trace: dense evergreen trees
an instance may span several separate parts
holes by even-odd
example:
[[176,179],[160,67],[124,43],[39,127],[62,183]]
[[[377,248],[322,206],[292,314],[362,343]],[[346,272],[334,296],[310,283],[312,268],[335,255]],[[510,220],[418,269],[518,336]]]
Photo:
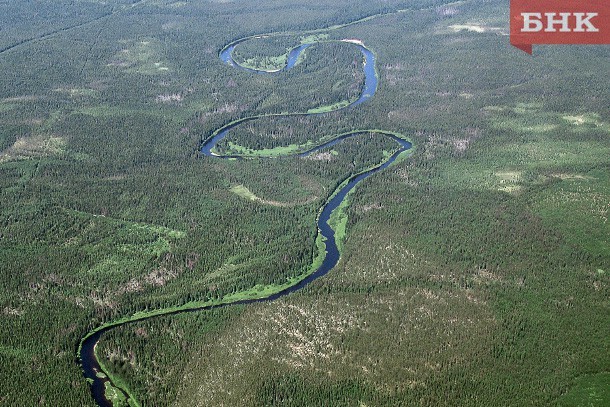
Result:
[[[252,149],[299,143],[358,128],[382,128],[413,136],[417,150],[410,159],[362,183],[350,199],[347,242],[338,268],[303,292],[276,303],[160,318],[114,330],[100,344],[101,353],[146,405],[260,405],[271,404],[300,405],[554,405],[581,376],[608,370],[608,241],[608,124],[607,47],[542,47],[534,60],[514,50],[495,32],[455,32],[450,26],[482,21],[481,26],[506,28],[505,3],[480,1],[436,8],[441,2],[343,2],[237,2],[233,4],[154,2],[131,7],[131,1],[3,4],[0,64],[0,405],[91,405],[90,394],[75,360],[77,342],[91,327],[134,312],[216,297],[260,284],[282,282],[310,265],[317,211],[339,180],[382,159],[395,145],[374,135],[347,140],[310,159],[220,161],[199,157],[196,148],[213,130],[233,120],[256,114],[305,111],[317,105],[352,98],[361,86],[361,54],[348,44],[321,44],[308,49],[301,65],[278,77],[255,76],[224,66],[216,54],[230,40],[267,32],[317,29],[403,8],[428,9],[385,16],[328,33],[329,39],[360,38],[377,53],[380,88],[376,98],[352,110],[310,118],[263,119],[237,127],[227,140]],[[237,50],[242,59],[276,54],[299,41],[298,35],[274,43],[261,40]],[[259,197],[281,205],[250,201],[231,190],[241,184]]]

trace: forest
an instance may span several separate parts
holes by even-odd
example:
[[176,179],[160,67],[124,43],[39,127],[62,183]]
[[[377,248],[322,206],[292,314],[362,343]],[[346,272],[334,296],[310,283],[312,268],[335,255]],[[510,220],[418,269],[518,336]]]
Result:
[[[610,131],[609,46],[537,46],[534,58],[509,46],[507,2],[498,0],[439,1],[259,0],[254,1],[158,0],[19,0],[0,4],[0,405],[96,406],[78,360],[81,340],[94,329],[134,315],[241,296],[286,284],[308,272],[318,253],[316,218],[341,181],[385,161],[398,147],[373,129],[404,135],[413,143],[412,152],[390,167],[365,179],[351,192],[335,225],[341,225],[341,259],[333,270],[301,290],[273,301],[151,318],[110,329],[95,348],[114,384],[130,394],[129,404],[147,406],[397,406],[607,406],[610,402]],[[364,81],[362,52],[342,39],[360,39],[375,55],[379,85],[374,97],[359,106],[312,115],[299,114],[324,106],[342,106],[360,96]],[[268,76],[226,65],[218,56],[227,44],[246,38],[235,47],[234,61],[252,69],[276,69],[284,65],[288,51],[301,44],[310,43],[293,69]],[[250,158],[227,160],[201,155],[201,144],[222,126],[249,117],[258,117],[234,127],[216,147],[221,154],[249,154]],[[319,144],[356,129],[364,132],[304,157],[288,153],[260,159],[256,151]],[[128,404],[122,395],[108,392],[115,406]]]

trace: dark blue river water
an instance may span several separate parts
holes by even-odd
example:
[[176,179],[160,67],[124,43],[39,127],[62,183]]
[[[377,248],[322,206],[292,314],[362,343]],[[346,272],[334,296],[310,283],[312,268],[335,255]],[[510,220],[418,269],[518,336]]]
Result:
[[[299,290],[316,279],[323,276],[335,267],[339,260],[340,256],[333,229],[329,226],[328,222],[332,213],[341,203],[352,189],[359,183],[371,175],[384,169],[391,165],[401,153],[411,148],[411,143],[391,134],[383,132],[377,132],[396,141],[400,148],[388,159],[382,164],[365,172],[352,176],[323,206],[317,222],[319,233],[325,238],[326,255],[320,267],[300,282],[282,291],[262,299],[240,301],[233,303],[172,312],[164,315],[208,310],[238,304],[248,304],[272,301],[291,293]],[[92,382],[91,389],[94,399],[99,406],[106,407],[111,407],[112,403],[105,398],[104,392],[106,383],[109,379],[97,377],[97,372],[102,372],[94,351],[101,336],[106,332],[116,327],[131,324],[136,322],[126,322],[105,328],[86,338],[82,343],[80,358],[84,376]],[[375,69],[375,58],[372,52],[363,46],[356,44],[364,55],[365,61],[365,83],[360,97],[348,106],[341,109],[352,108],[373,97],[377,89],[378,81]],[[212,151],[218,142],[224,138],[231,129],[248,121],[257,119],[253,117],[244,119],[224,128],[201,145],[200,152],[206,156],[220,158],[234,158],[234,156],[216,156]],[[241,67],[234,62],[231,55],[234,49],[240,42],[236,42],[222,51],[220,55],[221,60],[229,65],[260,74],[273,74]],[[346,138],[357,136],[369,132],[363,131],[356,131],[337,138],[297,155],[305,156],[321,149],[329,147]],[[286,67],[275,73],[288,70],[295,66],[300,54],[312,44],[304,44],[290,51]],[[152,316],[144,319],[155,318]],[[316,115],[325,113],[314,113]]]

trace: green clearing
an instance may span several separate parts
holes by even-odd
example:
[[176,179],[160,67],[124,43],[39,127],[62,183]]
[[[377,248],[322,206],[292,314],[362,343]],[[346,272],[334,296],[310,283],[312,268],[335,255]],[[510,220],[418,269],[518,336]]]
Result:
[[329,34],[323,33],[319,34],[313,34],[304,36],[300,38],[301,45],[302,44],[309,44],[324,41],[329,39]]
[[113,406],[124,407],[129,406],[127,399],[123,393],[109,382],[106,382],[105,397],[111,402]]
[[334,230],[336,242],[339,252],[342,253],[343,249],[344,242],[346,237],[346,230],[348,218],[347,211],[348,206],[349,208],[349,200],[348,195],[334,211],[333,211],[329,220],[329,226]]
[[236,185],[236,186],[230,188],[231,192],[232,192],[246,199],[248,199],[254,201],[260,201],[261,199],[253,193],[246,187],[243,185]]
[[244,61],[240,62],[240,66],[251,69],[264,71],[269,72],[279,71],[281,69],[287,64],[288,53],[280,55],[273,57],[266,57],[260,60],[252,58]]
[[171,70],[168,63],[162,56],[162,52],[163,45],[155,38],[144,38],[144,39],[133,41],[124,40],[120,42],[122,48],[112,59],[107,65],[108,68],[121,70],[125,69],[127,72],[145,75],[151,75],[168,74]]
[[224,153],[227,155],[238,155],[242,157],[253,158],[257,157],[260,158],[270,158],[279,157],[296,154],[300,151],[306,150],[316,145],[312,143],[301,145],[292,144],[285,146],[277,147],[270,149],[265,149],[255,150],[229,142],[228,145],[228,153]]
[[307,113],[314,114],[326,113],[338,110],[346,107],[350,105],[352,102],[348,101],[341,101],[331,105],[322,106],[314,108],[308,110]]

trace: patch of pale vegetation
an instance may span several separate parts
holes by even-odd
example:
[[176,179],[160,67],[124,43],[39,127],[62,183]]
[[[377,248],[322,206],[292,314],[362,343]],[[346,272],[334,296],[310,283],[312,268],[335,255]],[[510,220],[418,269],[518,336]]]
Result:
[[526,137],[531,137],[531,141],[516,142],[503,145],[501,154],[509,155],[514,158],[514,162],[520,165],[560,164],[576,164],[586,160],[591,163],[596,162],[607,162],[608,146],[603,143],[593,140],[568,142],[555,139],[554,131],[561,127],[566,128],[566,121],[572,124],[571,129],[574,133],[589,132],[610,131],[610,126],[600,120],[598,115],[594,114],[575,116],[566,116],[556,112],[544,110],[541,103],[534,102],[530,103],[520,103],[513,106],[488,106],[483,109],[490,114],[493,127],[507,131],[520,133]]
[[149,287],[160,287],[164,286],[169,282],[179,277],[183,273],[184,269],[182,268],[170,268],[163,266],[154,269],[143,277],[133,278],[111,294],[111,297],[120,296],[126,293],[142,292]]
[[423,156],[428,160],[435,159],[437,150],[444,149],[446,145],[446,136],[437,133],[429,134],[427,139],[424,143]]
[[240,108],[238,104],[234,102],[235,103],[231,103],[225,102],[222,106],[215,109],[212,113],[213,114],[234,113],[240,110]]
[[538,102],[527,102],[529,103],[520,102],[515,105],[512,109],[515,113],[522,114],[526,114],[537,113],[541,112],[543,108],[543,104]]
[[253,193],[246,187],[244,185],[240,184],[235,186],[230,189],[230,191],[244,198],[254,201],[262,201],[262,199]]
[[468,148],[472,142],[481,137],[482,137],[483,133],[481,129],[477,127],[467,127],[461,136],[451,136],[443,134],[434,134],[428,135],[428,139],[424,144],[423,156],[427,159],[433,159],[436,155],[437,151],[441,150],[445,150],[449,147],[459,154],[463,154]]
[[[242,381],[250,365],[263,357],[291,369],[315,369],[315,365],[332,364],[332,360],[341,360],[347,356],[340,351],[339,347],[331,342],[330,338],[347,334],[356,329],[363,329],[353,312],[357,305],[342,299],[326,299],[324,304],[314,303],[306,307],[281,301],[275,307],[252,307],[246,320],[239,320],[231,326],[237,329],[229,329],[216,339],[209,353],[226,355],[226,360],[231,360],[232,364],[228,369],[226,365],[219,366],[217,358],[206,361],[206,368],[198,379],[197,400],[208,405],[221,405],[226,400],[231,388],[237,387],[230,384]],[[332,302],[330,309],[338,311],[333,315],[328,314],[328,302]],[[270,343],[276,344],[272,355],[268,352]]]
[[453,4],[455,5],[449,5],[438,7],[436,9],[436,13],[441,16],[444,17],[449,17],[454,16],[460,13],[460,10],[455,6],[462,2],[457,2]]
[[502,112],[511,111],[515,113],[523,115],[530,114],[541,114],[544,106],[542,103],[536,102],[520,102],[513,105],[491,105],[483,107],[483,111],[496,112]]
[[511,143],[506,145],[501,148],[501,152],[515,157],[515,161],[521,165],[533,165],[550,164],[554,165],[558,163],[569,164],[578,164],[585,160],[592,164],[595,163],[607,163],[607,158],[610,153],[610,149],[602,143],[590,141],[579,141],[560,143],[555,143],[549,140],[542,140],[525,143]]
[[96,290],[96,291],[91,292],[87,298],[87,302],[92,302],[96,308],[103,309],[108,309],[113,310],[117,308],[118,306],[117,302],[114,299],[113,295],[108,293],[103,293]]
[[123,68],[129,72],[136,72],[141,74],[152,75],[170,71],[167,61],[162,61],[160,55],[162,46],[161,42],[155,39],[143,40],[145,41],[123,40],[119,42],[126,47],[117,53],[107,65],[108,67]]
[[113,175],[103,178],[103,180],[110,181],[119,181],[127,179],[129,177],[128,174],[116,174],[118,175]]
[[500,178],[500,183],[510,183],[519,182],[522,178],[522,171],[510,171],[506,170],[508,171],[500,171],[494,172],[494,175],[499,178]]
[[563,116],[563,119],[574,125],[580,125],[591,122],[588,119],[585,115],[581,115],[579,116]]
[[350,39],[342,39],[341,41],[343,42],[352,43],[357,45],[364,46],[364,42],[362,40],[353,38],[348,38]]
[[563,205],[571,202],[585,204],[589,208],[588,213],[592,216],[600,220],[602,224],[607,224],[610,213],[610,201],[607,195],[596,191],[592,187],[584,185],[579,185],[576,190],[568,190],[561,188],[558,194],[554,200],[554,205]]
[[144,290],[144,286],[140,280],[135,278],[129,281],[122,286],[118,291],[117,289],[116,295],[121,295],[125,293],[129,293],[140,292]]
[[367,242],[375,242],[372,252],[376,253],[375,257],[370,259],[370,263],[365,266],[359,262],[354,262],[349,264],[349,270],[341,268],[336,270],[336,277],[339,281],[349,284],[353,281],[375,281],[381,283],[390,283],[398,281],[404,276],[405,267],[417,263],[427,263],[426,259],[419,255],[412,249],[403,247],[392,237],[388,236],[382,237],[377,234],[366,234],[358,239]]
[[480,25],[470,24],[467,24],[463,25],[452,25],[448,27],[454,31],[454,32],[467,31],[472,32],[483,33],[487,31],[485,27]]
[[[275,369],[337,380],[356,377],[364,380],[383,392],[426,385],[431,373],[441,370],[441,365],[435,361],[445,356],[453,364],[468,364],[480,349],[489,346],[494,339],[479,332],[492,332],[493,325],[497,323],[491,310],[479,293],[471,289],[437,289],[427,287],[404,289],[346,298],[342,296],[287,297],[272,303],[253,306],[212,340],[193,352],[195,369],[187,371],[184,382],[191,382],[193,387],[187,387],[182,391],[196,394],[197,405],[233,405],[249,395],[232,393],[237,383],[254,386],[261,375],[272,375]],[[406,274],[404,265],[411,263],[416,256],[390,236],[384,236],[378,242],[380,247],[374,250],[382,259],[380,265],[357,269],[358,259],[333,271],[333,280],[339,285],[355,284],[353,279],[378,282],[378,268],[389,269],[400,278]],[[500,277],[486,270],[480,270],[480,279],[487,281],[498,281]],[[394,332],[393,341],[380,341],[379,336],[386,332]],[[405,343],[408,343],[409,357],[405,358]],[[360,338],[356,343],[345,338]],[[359,347],[357,343],[366,343],[366,348]],[[261,371],[261,360],[267,361]],[[223,355],[221,359],[207,355]]]
[[606,123],[602,121],[600,115],[596,113],[587,113],[580,115],[568,115],[562,116],[562,119],[568,122],[576,127],[592,127],[610,132],[610,124]]
[[304,158],[308,160],[319,161],[324,161],[329,162],[333,160],[334,156],[335,155],[330,152],[318,152],[320,153],[312,154],[308,155]]
[[[96,263],[84,271],[91,274],[121,278],[134,266],[133,257],[152,256],[162,259],[160,264],[145,274],[130,279],[117,288],[98,293],[95,298],[79,299],[79,307],[86,301],[91,301],[99,307],[115,307],[117,297],[121,296],[127,293],[140,292],[149,287],[156,287],[165,285],[170,281],[179,277],[184,270],[184,266],[172,266],[172,256],[171,251],[173,239],[180,239],[186,236],[185,232],[151,224],[131,222],[116,219],[102,215],[97,215],[79,211],[63,209],[65,213],[81,219],[88,219],[90,223],[65,241],[63,246],[78,246],[91,250],[108,237],[108,225],[112,226],[114,237],[119,240],[114,249],[110,254],[100,257]],[[150,237],[141,243],[134,244],[123,236],[135,236]],[[53,282],[55,286],[61,283],[53,276],[48,276],[41,283]],[[96,236],[96,240],[91,240],[91,236]]]
[[517,117],[513,117],[499,116],[493,119],[493,126],[497,128],[505,130],[518,131],[525,133],[543,134],[557,129],[561,123],[558,114],[551,112],[546,112],[542,110],[542,105],[537,103],[520,103],[514,106],[487,106],[483,108],[484,111],[493,113],[512,112],[517,114]]
[[368,212],[372,210],[379,210],[384,208],[384,205],[380,203],[376,203],[372,204],[364,205],[361,207],[362,212]]
[[412,171],[413,167],[412,164],[407,164],[407,165],[396,170],[396,174],[407,186],[415,188],[419,186],[419,181],[417,176],[413,176]]
[[498,274],[491,271],[485,268],[478,268],[475,272],[473,277],[473,281],[478,284],[493,283],[500,283],[504,281],[503,277]]
[[176,1],[178,2],[170,3],[168,6],[172,8],[178,8],[183,7],[189,4],[187,3],[189,2],[180,1]]
[[526,132],[533,133],[543,133],[552,131],[557,129],[559,127],[558,126],[554,124],[550,124],[545,124],[536,125],[528,126],[522,126],[521,129],[522,130]]
[[[333,334],[344,334],[351,330],[360,328],[355,317],[346,312],[342,315],[332,315],[327,318],[319,319],[318,317],[323,311],[322,307],[317,306],[311,307],[306,307],[289,304],[281,312],[270,318],[271,329],[279,332],[285,341],[283,356],[273,358],[278,362],[294,368],[308,367],[313,368],[317,360],[330,360],[341,353],[337,347],[329,341],[329,336]],[[348,308],[353,308],[348,304],[340,304]]]
[[562,180],[592,180],[597,179],[591,176],[587,176],[582,174],[570,173],[551,173],[548,177],[558,178]]
[[14,144],[0,153],[0,163],[8,161],[38,158],[61,154],[65,152],[66,142],[64,138],[56,135],[35,135],[37,136],[24,137],[17,139]]
[[314,43],[315,42],[327,40],[329,38],[329,34],[324,33],[322,34],[315,34],[303,36],[299,39],[302,44]]
[[86,97],[94,96],[98,93],[96,90],[88,88],[81,88],[63,87],[60,87],[53,90],[59,93],[66,94],[73,98]]
[[468,147],[470,143],[470,139],[455,139],[451,140],[452,145],[453,143],[454,150],[460,153],[463,153]]
[[508,108],[507,106],[503,106],[489,105],[491,106],[486,106],[482,108],[483,111],[488,112],[503,112],[508,110]]
[[261,58],[249,58],[244,60],[240,65],[249,68],[266,72],[272,73],[279,72],[285,66],[286,66],[288,54],[283,54],[279,55],[273,56],[268,56]]
[[182,270],[173,268],[160,267],[153,270],[147,275],[144,277],[144,281],[149,285],[157,287],[166,285],[166,283],[176,278],[180,275]]
[[591,283],[591,287],[596,291],[604,291],[608,290],[609,280],[602,277],[605,275],[605,271],[602,269],[597,269],[597,272],[589,273]]
[[389,71],[403,71],[407,69],[408,67],[407,63],[401,62],[395,62],[397,63],[387,64],[383,66],[383,69]]
[[15,316],[19,317],[23,315],[25,312],[23,309],[19,308],[12,307],[6,306],[2,311],[3,315],[10,316]]
[[159,103],[179,103],[183,101],[183,96],[182,94],[174,93],[175,94],[170,94],[158,95],[155,100]]
[[518,184],[522,181],[522,171],[499,171],[492,174],[498,179],[497,190],[513,194],[519,193],[523,189],[522,185]]
[[501,34],[506,32],[506,29],[502,27],[492,26],[487,24],[477,23],[465,23],[463,24],[456,24],[447,26],[446,30],[441,29],[440,32],[443,33],[447,32],[452,33],[458,33],[465,32],[482,34],[487,33],[492,33]]
[[184,1],[164,0],[146,0],[146,4],[149,6],[154,6],[160,8],[180,8],[186,6],[188,3]]
[[15,103],[22,102],[35,101],[40,99],[40,96],[32,95],[21,95],[23,96],[18,96],[5,98],[1,100],[0,99],[0,103]]
[[252,192],[246,187],[240,184],[235,186],[230,189],[230,191],[246,199],[257,202],[267,205],[279,207],[291,207],[300,205],[304,205],[312,202],[316,200],[318,196],[313,196],[304,201],[298,202],[283,202],[272,200],[263,199]]
[[164,31],[168,31],[179,30],[183,28],[183,22],[181,21],[169,21],[163,24],[162,23],[161,29]]
[[134,368],[136,364],[136,357],[134,352],[130,350],[129,351],[125,351],[118,347],[111,349],[106,349],[104,353],[104,357],[111,362],[116,363],[116,362],[129,363]]
[[523,189],[523,186],[519,185],[505,185],[498,188],[499,191],[506,192],[512,194],[516,194],[520,193]]

